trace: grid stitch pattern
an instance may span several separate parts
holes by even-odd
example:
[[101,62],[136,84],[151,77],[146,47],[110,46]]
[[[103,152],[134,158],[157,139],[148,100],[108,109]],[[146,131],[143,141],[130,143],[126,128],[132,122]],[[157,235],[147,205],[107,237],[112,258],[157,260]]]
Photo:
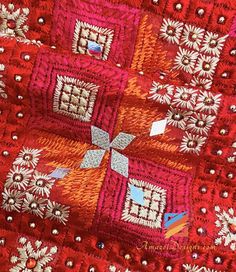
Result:
[[[142,225],[147,226],[154,228],[160,228],[161,226],[163,212],[166,204],[166,190],[163,189],[157,186],[152,185],[146,182],[133,179],[129,179],[129,181],[127,189],[127,193],[125,203],[125,207],[123,211],[122,218],[123,220]],[[144,193],[144,205],[137,204],[135,201],[130,198],[130,185],[135,185],[135,187],[142,189]]]
[[98,86],[92,83],[86,83],[83,81],[74,78],[63,76],[57,76],[57,84],[54,96],[54,100],[53,111],[65,115],[74,119],[78,119],[85,122],[90,122],[96,97],[98,90]]
[[72,50],[74,53],[89,54],[88,46],[88,42],[91,41],[95,42],[101,46],[102,55],[101,59],[105,60],[109,57],[108,56],[113,38],[114,32],[115,31],[105,28],[99,27],[77,20],[77,22],[75,28],[73,41],[72,46]]

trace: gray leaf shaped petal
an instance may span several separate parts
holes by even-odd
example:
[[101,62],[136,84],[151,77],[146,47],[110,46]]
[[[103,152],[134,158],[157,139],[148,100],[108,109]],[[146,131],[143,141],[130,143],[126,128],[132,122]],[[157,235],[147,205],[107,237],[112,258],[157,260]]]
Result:
[[96,168],[100,166],[101,162],[106,151],[104,150],[88,150],[86,153],[80,166],[80,168]]
[[121,132],[121,133],[118,134],[112,142],[110,146],[114,148],[120,149],[122,150],[126,148],[132,141],[135,137],[134,135]]
[[111,169],[122,175],[126,177],[128,177],[128,167],[129,161],[127,157],[121,154],[115,150],[112,150],[111,159]]
[[92,143],[97,146],[102,148],[108,150],[110,145],[110,141],[109,134],[103,130],[94,126],[91,126]]

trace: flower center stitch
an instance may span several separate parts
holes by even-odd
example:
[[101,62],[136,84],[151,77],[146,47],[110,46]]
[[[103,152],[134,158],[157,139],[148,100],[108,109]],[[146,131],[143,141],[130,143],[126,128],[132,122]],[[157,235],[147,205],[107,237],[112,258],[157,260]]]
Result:
[[35,268],[37,264],[37,261],[33,258],[28,258],[26,262],[26,268],[31,269]]
[[178,121],[182,119],[183,119],[183,115],[179,114],[180,113],[176,113],[173,115],[173,119]]
[[205,122],[201,120],[199,120],[196,122],[196,126],[199,127],[204,127],[205,126]]
[[14,182],[21,182],[23,179],[23,175],[21,174],[14,174],[13,177]]
[[175,34],[175,28],[171,27],[173,26],[168,26],[167,29],[167,34],[170,36],[174,36]]
[[16,23],[13,19],[9,19],[7,22],[7,24],[8,28],[13,29],[17,28],[16,27]]
[[231,233],[236,234],[236,224],[229,224],[229,229]]
[[23,159],[26,161],[31,161],[33,157],[32,156],[31,154],[24,154]]
[[191,32],[189,36],[189,40],[193,42],[197,39],[197,34],[193,32]]
[[189,148],[193,148],[197,147],[197,141],[189,140],[191,141],[188,141],[187,145]]
[[184,65],[188,65],[190,62],[190,61],[189,57],[185,56],[183,56],[182,61],[182,62]]
[[211,67],[209,63],[208,62],[204,62],[202,66],[203,68],[203,70],[208,71],[212,68]]
[[214,105],[214,100],[211,98],[208,97],[204,99],[204,104],[207,105]]
[[210,41],[210,46],[211,48],[215,48],[217,45],[217,41],[213,39],[213,40]]
[[185,93],[184,92],[181,96],[181,99],[186,101],[187,100],[189,99],[189,94]]
[[40,187],[43,187],[45,180],[43,179],[39,179],[36,181],[36,185]]

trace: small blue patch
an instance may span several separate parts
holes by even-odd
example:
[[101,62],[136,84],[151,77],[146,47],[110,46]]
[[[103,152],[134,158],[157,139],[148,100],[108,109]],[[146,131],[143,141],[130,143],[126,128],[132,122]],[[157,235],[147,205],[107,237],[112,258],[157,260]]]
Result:
[[144,193],[142,189],[137,187],[133,185],[130,185],[130,198],[136,202],[137,203],[141,205],[144,205]]
[[65,168],[57,168],[50,174],[49,175],[49,176],[54,178],[59,179],[63,178],[67,175],[70,170],[71,169]]
[[102,50],[101,45],[93,41],[88,41],[88,50],[93,52],[100,53],[101,53]]

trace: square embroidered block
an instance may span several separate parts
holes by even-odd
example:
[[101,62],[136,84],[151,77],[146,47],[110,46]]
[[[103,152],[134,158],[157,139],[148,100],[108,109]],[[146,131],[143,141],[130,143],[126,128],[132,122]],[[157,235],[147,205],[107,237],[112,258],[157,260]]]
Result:
[[[76,23],[73,41],[72,46],[72,51],[75,53],[88,54],[93,55],[104,60],[105,60],[109,57],[108,56],[113,38],[114,34],[114,31],[110,29],[95,26],[78,20]],[[89,43],[92,42],[94,43]]]
[[57,79],[57,84],[54,96],[53,111],[72,118],[74,119],[78,119],[85,122],[90,122],[93,111],[95,101],[98,90],[98,86],[92,83],[87,83],[78,79],[73,78],[64,76],[59,76],[58,74]]
[[31,99],[32,118],[30,120],[32,128],[42,127],[49,131],[53,130],[57,133],[68,138],[80,139],[86,142],[91,142],[91,125],[97,126],[110,134],[114,129],[117,112],[127,79],[127,72],[121,70],[108,64],[80,54],[75,56],[70,54],[66,55],[48,51],[39,52],[39,53],[29,87],[29,92]]
[[[122,219],[125,221],[131,222],[135,224],[138,224],[151,227],[152,228],[161,228],[162,219],[164,210],[166,205],[166,190],[159,187],[136,179],[130,179],[127,188],[127,192],[126,196],[125,205],[122,215]],[[144,200],[143,205],[138,204],[131,196],[130,187],[132,185],[141,190],[142,190],[144,195],[143,200]]]
[[86,54],[98,59],[105,60],[110,60],[122,67],[129,67],[132,59],[140,14],[140,10],[131,7],[127,5],[110,3],[109,2],[93,1],[89,1],[79,1],[56,1],[54,11],[52,33],[52,39],[53,43],[58,45],[75,53]]
[[[191,219],[190,202],[190,196],[189,196],[191,177],[189,174],[152,163],[148,161],[144,161],[129,157],[129,177],[127,178],[118,174],[109,167],[100,193],[94,224],[101,233],[106,232],[108,226],[111,234],[119,238],[124,242],[132,243],[135,246],[140,246],[145,240],[154,245],[159,244],[164,245],[170,241],[165,238],[164,217],[165,213],[179,213],[186,212]],[[186,244],[187,238],[185,237],[173,237],[177,243]]]

